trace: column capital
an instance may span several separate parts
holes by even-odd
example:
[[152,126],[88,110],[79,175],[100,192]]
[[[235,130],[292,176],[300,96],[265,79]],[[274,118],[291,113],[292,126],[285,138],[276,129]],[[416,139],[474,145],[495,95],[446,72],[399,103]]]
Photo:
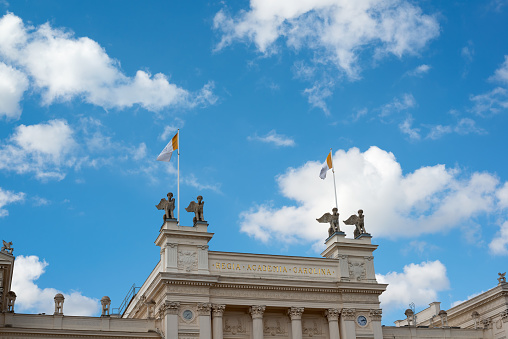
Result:
[[198,303],[197,306],[197,311],[198,315],[202,316],[203,315],[210,315],[212,304],[210,303]]
[[356,310],[351,308],[346,308],[348,309],[342,309],[341,313],[344,320],[350,320],[354,321],[356,316]]
[[382,309],[371,309],[370,312],[370,316],[372,321],[381,321],[382,319]]
[[325,311],[325,315],[330,323],[330,321],[337,321],[339,316],[341,312],[341,310],[333,308],[331,308],[326,310]]
[[212,304],[212,308],[213,312],[212,312],[214,317],[222,317],[224,312],[225,308],[226,305],[214,304]]
[[251,306],[249,312],[250,312],[253,319],[258,318],[262,318],[263,316],[263,314],[266,308],[266,306],[262,305],[253,305],[255,306]]
[[292,307],[288,309],[288,315],[290,316],[291,320],[300,320],[302,315],[304,311],[304,308],[302,307]]
[[168,315],[169,314],[173,315],[177,315],[179,310],[180,304],[180,302],[176,302],[166,301],[165,302],[163,306],[164,315]]

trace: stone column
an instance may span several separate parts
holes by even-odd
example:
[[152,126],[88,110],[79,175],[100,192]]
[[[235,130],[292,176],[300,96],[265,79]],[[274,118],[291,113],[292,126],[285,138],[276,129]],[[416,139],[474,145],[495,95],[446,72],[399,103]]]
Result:
[[340,322],[340,333],[341,339],[356,339],[356,330],[355,326],[356,310],[354,309],[342,309],[341,313]]
[[166,243],[165,248],[165,268],[166,272],[178,272],[177,263],[178,244],[174,243]]
[[223,314],[225,309],[225,305],[212,304],[213,311],[212,314],[212,326],[213,334],[212,338],[215,339],[223,339]]
[[329,339],[340,339],[339,329],[338,322],[340,311],[339,309],[327,309],[325,312],[325,316],[326,316],[328,320],[329,330]]
[[178,339],[178,315],[180,304],[179,302],[174,302],[166,301],[163,306],[165,326],[165,339]]
[[207,245],[201,245],[203,246],[198,246],[198,273],[203,274],[207,274],[209,273],[208,260],[208,250],[209,246]]
[[211,318],[210,314],[211,310],[211,303],[199,303],[197,306],[198,319],[199,331],[199,339],[212,339],[211,326]]
[[382,327],[381,323],[382,317],[382,310],[380,309],[371,309],[370,311],[370,315],[372,327],[374,334],[374,339],[383,339]]
[[291,320],[292,335],[292,339],[302,339],[302,324],[301,320],[304,309],[303,307],[291,307],[288,311],[288,315],[290,316]]
[[252,339],[263,339],[263,314],[265,310],[266,306],[251,306],[250,308],[250,312],[252,317],[253,331]]

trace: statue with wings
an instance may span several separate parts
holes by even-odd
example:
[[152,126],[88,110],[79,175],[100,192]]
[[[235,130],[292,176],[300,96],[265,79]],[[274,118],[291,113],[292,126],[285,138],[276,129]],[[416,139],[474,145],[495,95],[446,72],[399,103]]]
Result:
[[7,253],[12,255],[13,251],[12,244],[13,244],[12,241],[8,242],[7,243],[4,239],[3,242],[3,246],[0,251],[1,252]]
[[339,216],[338,209],[333,207],[332,212],[333,214],[328,213],[328,212],[324,214],[321,218],[317,219],[316,220],[320,223],[330,223],[330,227],[328,230],[329,236],[330,236],[336,232],[341,232],[339,226]]
[[203,207],[204,203],[203,198],[200,194],[197,198],[197,204],[195,201],[191,201],[189,205],[185,210],[188,212],[193,212],[195,213],[195,217],[193,219],[194,226],[198,221],[205,222],[203,215]]
[[164,216],[163,217],[164,223],[168,219],[174,219],[175,200],[173,197],[173,193],[169,192],[171,193],[166,194],[168,199],[163,198],[157,206],[155,207],[159,210],[164,210],[165,212]]
[[362,234],[367,233],[365,230],[364,225],[364,219],[363,210],[361,209],[359,210],[358,211],[358,215],[351,215],[347,220],[343,221],[346,225],[354,225],[357,227],[354,231],[354,237],[355,239]]
[[502,273],[498,273],[499,277],[498,279],[499,283],[499,284],[503,284],[506,283],[506,279],[505,274],[506,276],[506,272]]

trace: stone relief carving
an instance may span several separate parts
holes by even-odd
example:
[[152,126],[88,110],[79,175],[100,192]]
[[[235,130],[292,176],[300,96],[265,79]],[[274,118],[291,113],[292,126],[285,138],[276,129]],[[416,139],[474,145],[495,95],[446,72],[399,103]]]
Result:
[[489,329],[491,328],[492,320],[489,318],[481,320],[481,324],[482,324],[484,329]]
[[246,329],[245,319],[244,319],[240,317],[226,317],[224,321],[224,325],[223,330],[224,334],[229,334],[233,335],[240,334],[245,334],[247,330]]
[[341,295],[337,293],[300,293],[296,292],[276,291],[267,291],[245,290],[240,291],[233,289],[211,289],[210,294],[214,296],[241,297],[258,298],[256,299],[265,298],[275,298],[285,300],[311,300],[328,301],[332,301],[341,302]]
[[508,322],[508,310],[504,310],[506,311],[501,312],[501,318],[503,322]]
[[370,316],[372,321],[381,321],[382,317],[382,309],[371,309],[370,312]]
[[350,261],[348,262],[349,274],[349,278],[353,280],[360,281],[365,279],[366,275],[365,262],[354,261]]
[[354,309],[342,309],[341,313],[343,318],[346,320],[353,320],[354,322],[356,315],[356,310]]
[[286,336],[288,335],[286,323],[283,319],[279,318],[274,318],[276,319],[265,319],[264,324],[264,335],[275,336]]
[[263,316],[263,314],[266,308],[266,306],[262,305],[263,306],[257,305],[255,305],[250,307],[249,311],[253,319],[254,318],[262,318]]
[[288,309],[288,315],[289,315],[291,319],[301,319],[301,317],[304,311],[304,308],[302,307],[290,307],[292,308]]
[[197,254],[196,252],[188,251],[178,251],[178,267],[179,269],[183,269],[187,272],[198,269],[197,268]]
[[379,302],[378,297],[377,295],[354,294],[351,293],[346,293],[342,295],[344,301],[349,301],[364,302],[375,303]]
[[338,309],[334,309],[330,308],[325,311],[325,316],[327,317],[328,321],[338,320],[338,318],[341,312],[342,311]]
[[212,304],[212,308],[213,316],[216,317],[222,317],[224,312],[225,308],[226,305]]
[[311,319],[313,320],[309,320],[303,321],[302,326],[302,334],[305,336],[311,337],[323,334],[321,326],[318,323],[317,319]]
[[210,303],[198,303],[197,306],[197,313],[200,315],[210,315],[211,310],[212,308],[212,304]]
[[161,307],[160,309],[162,309],[164,315],[168,314],[177,315],[179,310],[180,304],[181,303],[177,302],[165,301],[165,302]]

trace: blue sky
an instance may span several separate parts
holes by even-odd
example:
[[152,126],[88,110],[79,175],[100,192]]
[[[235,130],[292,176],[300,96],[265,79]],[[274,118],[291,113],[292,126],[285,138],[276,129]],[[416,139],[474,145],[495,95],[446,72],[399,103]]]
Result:
[[[328,227],[314,220],[334,206],[332,176],[323,181],[317,176],[331,146],[334,150],[339,208],[343,220],[360,208],[364,209],[366,228],[373,236],[377,279],[392,286],[382,297],[384,325],[401,318],[410,301],[422,310],[429,302],[442,301],[442,309],[496,285],[497,272],[505,272],[508,252],[508,170],[506,154],[508,117],[508,2],[500,0],[458,2],[392,0],[355,2],[332,0],[298,2],[254,0],[198,2],[135,1],[117,2],[7,1],[0,2],[0,237],[13,243],[17,257],[17,312],[51,312],[53,295],[59,291],[66,295],[66,314],[97,314],[99,298],[107,294],[116,308],[133,282],[140,286],[158,261],[159,251],[154,244],[163,216],[154,206],[170,191],[176,192],[176,161],[161,163],[154,160],[179,127],[181,155],[181,224],[192,225],[192,215],[182,209],[198,195],[204,196],[206,219],[215,235],[210,244],[210,250],[308,256],[320,256]],[[342,226],[350,237],[353,226]]]

